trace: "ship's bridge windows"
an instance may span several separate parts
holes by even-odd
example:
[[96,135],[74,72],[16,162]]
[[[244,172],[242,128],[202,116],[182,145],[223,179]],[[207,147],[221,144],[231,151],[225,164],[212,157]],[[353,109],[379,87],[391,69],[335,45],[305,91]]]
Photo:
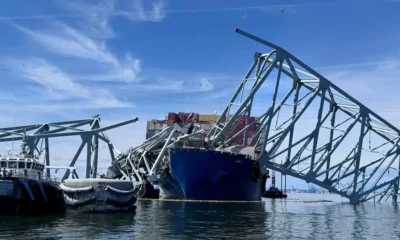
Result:
[[29,170],[32,166],[32,162],[27,162],[27,167]]
[[1,169],[2,168],[6,168],[7,166],[6,161],[1,161],[0,164]]
[[23,169],[25,168],[25,162],[18,162],[18,168]]
[[9,161],[11,162],[8,162],[8,168],[17,168],[17,162],[13,161]]
[[41,165],[36,163],[34,163],[34,169],[36,170],[40,170],[41,169]]

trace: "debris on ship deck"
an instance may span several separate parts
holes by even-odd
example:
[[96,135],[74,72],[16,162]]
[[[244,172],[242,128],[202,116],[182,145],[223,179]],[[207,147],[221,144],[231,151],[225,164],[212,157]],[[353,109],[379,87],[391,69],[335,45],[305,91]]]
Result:
[[[111,178],[124,178],[124,174],[134,177],[136,181],[143,183],[147,181],[159,186],[161,191],[159,194],[165,198],[172,199],[190,200],[243,201],[261,201],[260,175],[252,173],[255,166],[259,167],[254,158],[254,148],[242,146],[244,142],[250,143],[258,120],[259,119],[243,115],[236,121],[238,125],[232,128],[230,133],[225,133],[226,137],[232,138],[231,143],[222,149],[211,149],[205,142],[205,138],[220,117],[216,115],[201,115],[197,113],[184,113],[169,113],[165,120],[152,120],[147,123],[146,141],[140,146],[131,149],[117,157],[117,161],[110,167],[107,176]],[[140,196],[140,198],[156,198],[158,193],[153,191],[150,186],[142,189],[150,190],[149,194]],[[253,126],[243,129],[247,122],[254,122]],[[126,171],[118,171],[122,168]]]

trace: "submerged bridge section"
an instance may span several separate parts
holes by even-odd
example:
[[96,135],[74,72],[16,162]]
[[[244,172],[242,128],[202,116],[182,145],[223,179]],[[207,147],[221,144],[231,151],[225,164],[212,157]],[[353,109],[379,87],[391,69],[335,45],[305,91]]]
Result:
[[[254,136],[249,142],[245,138],[246,147],[254,148],[263,171],[272,169],[314,184],[347,198],[353,203],[364,202],[376,197],[379,202],[392,196],[393,202],[398,203],[400,172],[400,130],[391,124],[281,47],[259,38],[241,30],[235,30],[240,34],[272,49],[266,53],[255,53],[253,63],[215,125],[206,138],[207,145],[216,148],[223,148],[229,145],[231,141],[241,133],[246,131],[252,124],[257,124]],[[248,122],[241,132],[233,132],[241,115],[260,116],[260,123]]]

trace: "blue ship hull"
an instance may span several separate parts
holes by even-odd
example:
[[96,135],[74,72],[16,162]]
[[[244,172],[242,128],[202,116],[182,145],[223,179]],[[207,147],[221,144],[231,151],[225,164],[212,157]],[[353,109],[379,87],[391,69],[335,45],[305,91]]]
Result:
[[0,179],[0,215],[38,215],[60,213],[64,212],[65,208],[65,204],[62,196],[62,192],[58,189],[58,187],[48,182],[32,180],[21,178],[5,177]]
[[243,155],[233,155],[216,151],[204,151],[197,149],[186,149],[174,148],[170,150],[170,166],[161,178],[159,184],[164,193],[166,198],[194,200],[214,200],[237,201],[261,201],[261,184],[258,178],[251,173],[254,168],[255,161],[247,158]]

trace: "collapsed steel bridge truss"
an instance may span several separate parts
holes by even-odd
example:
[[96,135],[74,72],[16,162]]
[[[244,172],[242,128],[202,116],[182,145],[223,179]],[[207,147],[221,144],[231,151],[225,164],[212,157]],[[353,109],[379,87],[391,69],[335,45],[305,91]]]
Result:
[[[141,145],[130,149],[125,152],[120,154],[112,165],[113,170],[112,172],[117,175],[121,173],[120,179],[129,179],[134,178],[137,183],[142,183],[146,180],[151,182],[155,182],[159,180],[159,170],[168,165],[168,149],[175,147],[189,146],[193,145],[193,141],[200,142],[200,145],[204,143],[204,132],[198,125],[191,123],[179,124],[175,123],[166,128],[159,133],[148,139]],[[108,176],[112,178],[116,176]]]
[[[247,146],[254,147],[258,155],[258,159],[264,171],[268,168],[312,183],[347,198],[354,204],[377,198],[379,202],[392,196],[393,202],[397,203],[397,197],[399,193],[400,165],[400,130],[375,113],[284,49],[280,47],[243,31],[237,29],[238,33],[273,49],[267,54],[256,53],[251,67],[213,128],[207,136],[206,140],[209,146],[222,148],[226,146],[236,137],[245,132],[253,124],[257,124],[254,135]],[[261,116],[257,123],[248,121],[242,131],[232,134],[238,122],[238,116]],[[273,163],[275,157],[283,160],[283,164]],[[244,143],[248,143],[246,133]]]
[[[38,158],[44,154],[44,161],[46,166],[51,166],[50,148],[49,139],[72,136],[79,136],[82,141],[76,153],[73,157],[68,167],[74,167],[84,147],[86,146],[86,178],[96,178],[98,174],[97,172],[99,152],[99,140],[105,142],[108,146],[110,154],[110,161],[115,160],[115,154],[121,154],[113,145],[105,133],[106,131],[136,122],[137,118],[105,127],[101,126],[100,118],[98,115],[91,118],[87,119],[59,122],[11,127],[5,128],[0,128],[0,142],[25,141],[25,144],[30,148],[28,155],[30,157],[38,157]],[[62,180],[68,178],[71,173],[73,178],[79,178],[76,170],[70,171],[71,170],[67,168]],[[46,177],[50,177],[50,169],[46,168]]]

